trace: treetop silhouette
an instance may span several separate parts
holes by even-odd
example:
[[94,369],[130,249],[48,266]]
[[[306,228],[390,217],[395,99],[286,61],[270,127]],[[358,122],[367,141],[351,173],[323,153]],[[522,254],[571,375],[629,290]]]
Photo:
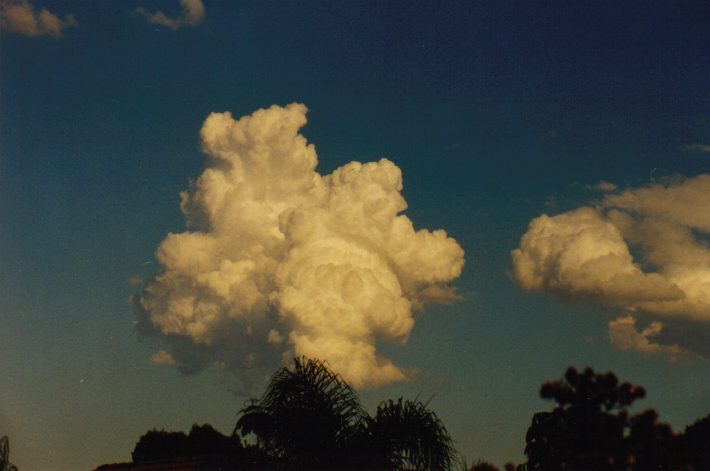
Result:
[[274,374],[263,396],[243,409],[234,431],[244,436],[255,434],[258,446],[271,456],[276,467],[292,470],[318,469],[341,470],[371,469],[390,470],[446,470],[452,468],[455,452],[452,439],[435,413],[419,401],[388,401],[380,404],[374,417],[369,416],[361,407],[356,392],[322,361],[304,358],[295,358],[293,368],[283,367]]
[[553,399],[560,407],[587,413],[596,412],[602,409],[609,411],[630,406],[635,400],[644,398],[646,393],[643,387],[626,382],[620,384],[615,374],[611,372],[597,374],[589,366],[581,373],[573,368],[568,368],[562,381],[548,381],[541,386],[540,396],[544,399]]
[[[208,425],[194,425],[189,433],[152,430],[141,437],[133,452],[133,464],[103,465],[100,470],[143,469],[147,471],[173,465],[183,469],[262,470],[339,470],[418,471],[451,470],[455,464],[455,452],[452,439],[441,421],[426,403],[401,399],[382,401],[372,417],[361,407],[357,393],[323,361],[303,357],[294,359],[293,365],[275,371],[262,397],[250,400],[241,410],[232,436],[228,438]],[[555,402],[552,411],[535,413],[526,435],[527,462],[516,466],[511,463],[505,465],[505,471],[651,471],[710,471],[710,414],[687,427],[684,434],[675,434],[669,425],[660,422],[653,408],[631,416],[627,409],[645,396],[644,388],[620,380],[612,373],[596,373],[590,367],[580,371],[570,367],[562,379],[543,383],[539,396]],[[8,444],[5,436],[0,442],[0,471],[17,471],[8,461]],[[480,460],[469,469],[475,471],[494,471],[499,468]],[[465,459],[460,465],[466,469]]]
[[542,412],[535,414],[526,436],[527,469],[551,471],[564,470],[592,470],[596,471],[613,470],[688,469],[684,463],[683,440],[673,433],[669,425],[657,423],[657,413],[650,409],[630,417],[626,408],[645,396],[645,389],[626,382],[620,383],[613,373],[598,374],[588,367],[581,373],[570,367],[562,380],[544,383],[540,392],[542,398],[556,401],[556,406],[552,412]]
[[227,437],[208,424],[200,425],[194,424],[188,434],[181,432],[169,432],[162,430],[152,430],[143,435],[139,440],[132,453],[132,459],[134,463],[146,462],[162,460],[171,460],[188,458],[211,457],[229,457],[242,446],[238,436]]

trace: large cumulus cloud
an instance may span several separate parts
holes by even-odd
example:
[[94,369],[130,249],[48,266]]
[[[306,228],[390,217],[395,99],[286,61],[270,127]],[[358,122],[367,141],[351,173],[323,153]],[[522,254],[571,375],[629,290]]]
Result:
[[405,379],[408,373],[377,352],[377,341],[404,344],[415,323],[411,312],[431,302],[446,302],[457,298],[449,284],[460,274],[464,261],[462,248],[443,231],[416,230],[403,212],[408,206],[402,196],[402,171],[388,159],[367,163],[350,162],[328,175],[318,174],[316,150],[298,131],[306,122],[306,106],[294,104],[284,107],[273,106],[237,120],[228,113],[213,113],[206,119],[200,134],[203,149],[210,159],[204,172],[181,197],[181,206],[191,230],[166,236],[156,252],[161,271],[133,301],[139,332],[161,337],[167,349],[155,355],[154,363],[174,365],[185,371],[197,371],[213,365],[236,372],[246,386],[281,360],[300,354],[324,359],[356,387],[374,386]]
[[[597,205],[581,208],[551,217],[544,214],[532,220],[518,247],[512,253],[514,279],[523,291],[547,293],[564,300],[593,303],[623,312],[622,316],[609,324],[610,340],[615,347],[626,350],[636,350],[646,353],[663,353],[673,358],[680,357],[686,347],[707,356],[707,349],[698,349],[693,346],[710,342],[710,250],[708,242],[710,235],[710,173],[687,179],[678,179],[606,195]],[[637,317],[651,322],[648,327],[640,330],[636,326]],[[671,332],[686,332],[687,341]],[[698,336],[706,341],[697,341]]]

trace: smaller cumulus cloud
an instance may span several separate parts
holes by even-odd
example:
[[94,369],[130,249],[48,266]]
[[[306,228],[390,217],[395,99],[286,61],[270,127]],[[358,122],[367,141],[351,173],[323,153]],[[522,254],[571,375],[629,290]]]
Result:
[[700,143],[696,143],[694,144],[689,144],[685,146],[685,149],[690,152],[697,153],[710,153],[710,145]]
[[[710,342],[710,174],[703,174],[690,178],[670,178],[661,183],[608,194],[595,206],[585,206],[554,216],[542,215],[532,220],[518,247],[512,254],[514,280],[523,291],[544,293],[565,301],[594,304],[622,312],[623,316],[609,324],[609,335],[613,346],[619,349],[663,354],[673,359],[688,351],[710,358],[710,349],[702,346]],[[634,323],[637,316],[652,321],[648,328],[639,331]]]
[[651,322],[648,327],[642,330],[638,330],[636,326],[636,319],[630,315],[620,317],[608,323],[608,329],[610,342],[613,348],[624,351],[636,351],[648,355],[656,354],[665,356],[672,361],[677,361],[682,358],[690,355],[690,353],[676,344],[669,345],[656,342],[664,327],[662,323],[658,321]]
[[195,26],[199,24],[203,21],[205,14],[205,9],[202,0],[179,0],[182,7],[182,14],[178,17],[170,17],[161,11],[151,12],[142,6],[136,9],[137,13],[142,16],[150,23],[165,26],[173,30],[177,30],[183,26]]
[[0,27],[7,32],[33,37],[50,36],[57,39],[61,38],[63,32],[66,28],[78,26],[73,14],[66,14],[63,19],[43,7],[39,12],[34,7],[28,0],[17,1],[13,0],[0,0]]

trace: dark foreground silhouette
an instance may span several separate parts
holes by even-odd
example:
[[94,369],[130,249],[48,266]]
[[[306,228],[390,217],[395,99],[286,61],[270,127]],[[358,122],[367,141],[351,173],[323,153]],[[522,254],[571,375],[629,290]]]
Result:
[[[140,438],[132,454],[133,463],[100,466],[99,471],[288,470],[438,470],[499,471],[496,466],[481,460],[469,468],[465,463],[457,463],[452,440],[443,424],[427,404],[400,399],[381,402],[373,416],[362,409],[356,392],[322,362],[300,357],[291,368],[282,368],[275,373],[262,397],[251,401],[240,411],[234,432],[228,437],[207,425],[193,426],[189,433],[151,430]],[[590,367],[581,372],[570,367],[562,380],[546,382],[540,390],[541,397],[556,402],[552,411],[535,413],[525,438],[527,463],[505,465],[505,471],[563,471],[578,470],[603,471],[710,471],[710,414],[687,427],[684,433],[674,433],[669,425],[658,422],[656,412],[651,409],[631,416],[626,408],[646,395],[642,387],[619,381],[613,373],[597,374]]]
[[226,437],[208,425],[194,426],[188,435],[181,432],[150,431],[140,438],[132,454],[133,463],[100,466],[98,470],[254,470],[451,470],[456,456],[452,440],[443,424],[425,403],[403,399],[383,401],[373,417],[361,407],[357,393],[340,377],[319,360],[296,358],[292,367],[279,369],[272,377],[265,393],[260,399],[253,399],[240,412],[233,435]]
[[9,458],[9,440],[7,436],[0,437],[0,471],[17,471],[16,467],[10,463]]
[[[659,423],[657,414],[652,408],[631,416],[626,408],[646,394],[644,388],[626,382],[620,383],[614,373],[597,374],[590,367],[581,372],[570,367],[562,380],[544,383],[540,391],[541,398],[555,401],[556,405],[551,412],[534,413],[531,426],[527,431],[525,453],[529,461],[516,467],[510,464],[506,465],[507,470],[531,471],[536,470],[551,471],[574,470],[605,471],[710,471],[710,415],[698,420],[681,434],[674,433],[668,424]],[[497,471],[496,466],[483,462],[472,467],[472,471]]]
[[450,469],[454,461],[455,452],[451,438],[440,420],[426,405],[418,401],[391,400],[381,403],[372,417],[361,408],[358,397],[352,388],[319,360],[296,359],[293,368],[282,368],[273,377],[264,395],[242,410],[235,431],[244,436],[255,435],[257,447],[270,457],[274,467],[292,470],[337,469]]

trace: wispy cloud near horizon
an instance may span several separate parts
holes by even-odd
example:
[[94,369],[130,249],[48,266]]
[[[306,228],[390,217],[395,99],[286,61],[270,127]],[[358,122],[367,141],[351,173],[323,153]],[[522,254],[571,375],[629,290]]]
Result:
[[15,1],[17,0],[0,0],[0,28],[8,33],[12,33],[32,37],[50,36],[56,39],[61,38],[65,29],[78,26],[78,23],[72,14],[66,14],[63,19],[43,7],[38,13],[32,4],[27,0]]
[[205,14],[205,9],[202,0],[179,0],[182,7],[182,14],[177,17],[170,17],[161,11],[151,12],[143,7],[139,7],[135,10],[137,14],[141,15],[150,23],[165,26],[173,30],[177,30],[183,26],[196,26],[203,21]]

